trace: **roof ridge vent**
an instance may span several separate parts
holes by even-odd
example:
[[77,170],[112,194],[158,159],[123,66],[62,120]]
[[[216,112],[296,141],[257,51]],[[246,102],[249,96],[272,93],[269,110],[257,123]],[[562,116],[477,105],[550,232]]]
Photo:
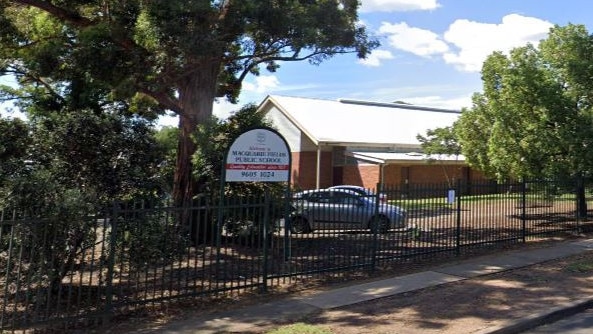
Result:
[[341,103],[348,104],[362,105],[371,106],[384,107],[405,109],[416,110],[420,110],[437,112],[450,113],[454,113],[459,114],[460,112],[459,110],[447,109],[442,108],[428,107],[413,105],[394,103],[382,102],[378,102],[359,100],[339,98],[341,99],[336,100]]
[[424,156],[424,154],[423,153],[415,152],[408,152],[410,153],[405,153],[406,155],[411,156],[416,156],[416,157],[420,156]]

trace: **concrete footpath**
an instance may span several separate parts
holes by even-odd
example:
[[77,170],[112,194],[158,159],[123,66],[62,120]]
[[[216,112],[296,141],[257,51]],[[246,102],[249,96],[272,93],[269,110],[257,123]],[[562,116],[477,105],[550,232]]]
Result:
[[[384,297],[469,279],[480,276],[528,266],[593,250],[593,239],[576,241],[562,242],[550,247],[507,252],[497,255],[487,255],[417,273],[334,289],[303,297],[293,297],[268,303],[208,315],[167,324],[158,329],[141,332],[163,334],[234,333],[259,332],[262,328],[274,323],[283,323],[305,318],[309,314],[317,314],[323,311]],[[530,328],[571,315],[593,306],[593,296],[584,296],[581,300],[566,305],[562,305],[519,320],[509,320],[504,326],[489,328],[481,333],[519,333]]]

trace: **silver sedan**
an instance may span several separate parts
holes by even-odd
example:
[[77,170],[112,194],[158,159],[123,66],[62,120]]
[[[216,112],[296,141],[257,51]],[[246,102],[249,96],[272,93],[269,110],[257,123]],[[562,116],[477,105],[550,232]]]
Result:
[[362,196],[354,191],[342,189],[321,189],[319,190],[309,190],[295,194],[293,201],[294,210],[291,216],[291,229],[293,233],[306,233],[320,229],[349,229],[367,229],[374,233],[384,233],[393,228],[403,228],[406,224],[406,212],[402,208],[384,203],[378,203],[372,198]]

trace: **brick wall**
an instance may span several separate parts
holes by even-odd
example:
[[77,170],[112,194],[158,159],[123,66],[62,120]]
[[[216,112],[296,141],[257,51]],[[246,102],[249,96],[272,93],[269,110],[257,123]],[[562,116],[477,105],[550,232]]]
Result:
[[380,167],[377,165],[364,165],[354,166],[344,166],[342,184],[358,185],[367,188],[375,189],[380,178]]
[[389,185],[396,185],[400,184],[402,181],[402,166],[398,165],[388,165],[384,167],[384,184]]
[[462,166],[445,166],[433,164],[428,165],[421,165],[411,166],[409,170],[409,183],[413,184],[418,183],[438,183],[447,182],[448,178],[452,182],[463,179],[463,173]]
[[[482,173],[472,170],[469,166],[452,165],[446,166],[429,164],[431,165],[423,165],[401,166],[394,165],[386,167],[385,184],[385,189],[389,189],[388,197],[393,198],[423,197],[444,196],[449,188],[457,186],[459,181],[463,185],[467,185],[473,182],[488,182]],[[469,195],[470,187],[463,187],[460,194]],[[446,184],[448,176],[450,184]]]
[[[314,189],[316,186],[316,176],[317,152],[292,152],[292,159],[291,182],[294,188],[303,190],[308,189]],[[332,185],[332,152],[322,152],[321,155],[320,182],[320,187],[323,188],[328,187]]]
[[[457,182],[457,180],[467,180],[468,178],[474,180],[484,180],[482,174],[474,171],[470,171],[469,167],[456,165],[445,166],[437,165],[414,165],[410,166],[392,165],[388,165],[384,167],[384,184],[389,185],[397,185],[405,183],[406,178],[410,184],[425,183],[443,183],[447,181],[447,175],[452,182]],[[359,185],[368,188],[375,188],[380,178],[380,167],[377,165],[361,165],[357,166],[344,166],[342,184],[348,184]]]
[[[432,184],[445,183],[448,175],[451,182],[464,181],[481,181],[486,179],[481,173],[461,165],[454,165],[444,166],[436,164],[425,164],[421,165],[388,165],[383,168],[384,185],[395,186],[404,185],[407,178],[409,184]],[[323,188],[339,184],[352,184],[374,189],[380,179],[381,167],[377,165],[352,165],[337,167],[341,169],[341,181],[334,178],[334,170],[331,152],[321,152],[320,187]],[[316,174],[317,152],[292,152],[292,185],[297,189],[314,189],[316,185]]]

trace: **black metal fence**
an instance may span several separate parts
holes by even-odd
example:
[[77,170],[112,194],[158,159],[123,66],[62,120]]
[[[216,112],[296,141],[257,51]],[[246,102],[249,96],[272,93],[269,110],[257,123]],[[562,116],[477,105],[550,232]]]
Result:
[[417,258],[444,252],[458,254],[471,247],[489,247],[494,243],[523,242],[534,236],[544,237],[580,230],[587,218],[578,216],[574,184],[548,181],[526,183],[443,185],[408,185],[404,187],[383,187],[381,192],[387,196],[389,204],[404,209],[407,215],[407,225],[383,232],[364,224],[357,228],[336,224],[329,219],[326,228],[306,233],[294,233],[291,229],[291,199],[269,196],[225,199],[222,203],[208,203],[185,208],[141,204],[119,205],[83,217],[63,215],[40,217],[24,211],[4,209],[0,218],[0,331],[14,331],[98,325],[115,314],[127,312],[146,304],[184,298],[204,298],[215,295],[260,291],[302,279],[352,271],[374,270],[388,264],[410,264]]

